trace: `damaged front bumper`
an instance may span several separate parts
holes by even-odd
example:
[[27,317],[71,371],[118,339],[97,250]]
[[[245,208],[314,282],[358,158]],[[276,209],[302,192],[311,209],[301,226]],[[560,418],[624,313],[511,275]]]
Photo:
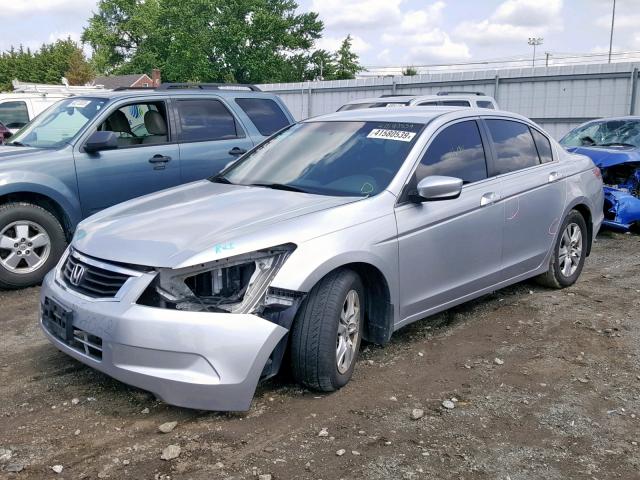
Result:
[[244,411],[249,409],[258,381],[277,372],[286,341],[286,336],[298,303],[265,319],[255,314],[184,311],[145,306],[136,302],[155,278],[155,272],[142,273],[129,279],[121,295],[109,301],[90,299],[71,290],[58,279],[57,270],[46,275],[41,292],[41,325],[47,338],[60,350],[78,360],[118,380],[151,392],[169,404],[196,409],[228,411]]
[[627,231],[634,227],[640,225],[640,199],[627,191],[612,187],[604,186],[605,201],[604,205],[605,215],[604,225],[617,230]]

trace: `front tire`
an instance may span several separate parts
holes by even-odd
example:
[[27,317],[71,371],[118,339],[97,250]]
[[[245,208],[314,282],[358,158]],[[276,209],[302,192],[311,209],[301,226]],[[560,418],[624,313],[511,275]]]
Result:
[[328,392],[334,391],[346,385],[352,377],[359,351],[365,308],[365,292],[359,276],[352,270],[340,269],[324,277],[311,291],[303,303],[293,325],[291,347],[292,375],[297,382],[311,389]]
[[0,288],[14,289],[32,286],[40,283],[47,272],[54,267],[66,247],[66,238],[62,226],[55,216],[40,206],[28,203],[20,202],[0,205]]
[[558,237],[555,242],[553,254],[550,260],[549,270],[538,277],[538,282],[545,286],[558,289],[567,287],[572,285],[576,282],[582,271],[586,257],[588,235],[586,223],[583,216],[577,210],[572,210],[567,216],[561,226]]

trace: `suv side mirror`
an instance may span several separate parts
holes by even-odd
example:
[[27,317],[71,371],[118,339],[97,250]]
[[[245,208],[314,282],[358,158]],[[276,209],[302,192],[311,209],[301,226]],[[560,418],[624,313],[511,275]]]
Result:
[[446,176],[437,176],[427,176],[418,183],[417,190],[417,197],[419,197],[419,201],[440,200],[452,199],[457,198],[461,194],[463,183],[463,179]]
[[84,150],[89,153],[94,153],[105,150],[118,149],[118,137],[116,133],[111,131],[96,131],[88,139],[84,146]]

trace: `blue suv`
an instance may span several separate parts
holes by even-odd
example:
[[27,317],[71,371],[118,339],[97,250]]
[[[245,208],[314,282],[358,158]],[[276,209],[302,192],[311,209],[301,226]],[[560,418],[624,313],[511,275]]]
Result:
[[293,117],[279,98],[250,85],[210,84],[164,84],[154,89],[126,89],[67,98],[55,104],[16,133],[0,150],[0,288],[18,288],[37,284],[60,258],[79,221],[101,210],[129,199],[214,175],[247,151],[275,132],[294,122]]

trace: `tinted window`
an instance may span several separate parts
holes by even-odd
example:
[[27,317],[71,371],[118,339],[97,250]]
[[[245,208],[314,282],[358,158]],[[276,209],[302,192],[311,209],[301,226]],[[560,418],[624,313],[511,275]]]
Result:
[[430,102],[423,102],[418,105],[420,106],[437,106],[439,103],[436,101],[432,101]]
[[465,121],[451,125],[438,134],[429,147],[421,161],[416,172],[417,182],[427,176],[434,175],[450,176],[462,179],[464,183],[470,183],[487,178],[486,161],[483,146],[478,127],[475,121]]
[[181,100],[177,102],[177,106],[180,118],[181,132],[181,140],[189,142],[230,139],[237,138],[238,135],[234,118],[224,105],[219,100]]
[[545,163],[553,161],[552,149],[549,140],[543,134],[536,130],[532,128],[530,129],[534,139],[538,152],[541,162]]
[[494,106],[492,102],[491,101],[487,101],[479,100],[481,101],[477,101],[476,103],[479,108],[483,108],[494,109]]
[[455,106],[466,107],[470,107],[470,103],[468,101],[460,100],[447,100],[441,102],[441,105],[446,106]]
[[528,126],[522,123],[506,120],[485,120],[496,149],[497,158],[495,159],[496,175],[512,172],[539,164],[538,154]]
[[258,98],[236,98],[236,102],[252,121],[260,133],[265,136],[269,136],[284,127],[291,124],[280,107],[274,100]]
[[28,110],[25,102],[21,101],[10,101],[8,102],[0,103],[0,121],[8,128],[14,129],[23,127],[27,123],[29,122]]

